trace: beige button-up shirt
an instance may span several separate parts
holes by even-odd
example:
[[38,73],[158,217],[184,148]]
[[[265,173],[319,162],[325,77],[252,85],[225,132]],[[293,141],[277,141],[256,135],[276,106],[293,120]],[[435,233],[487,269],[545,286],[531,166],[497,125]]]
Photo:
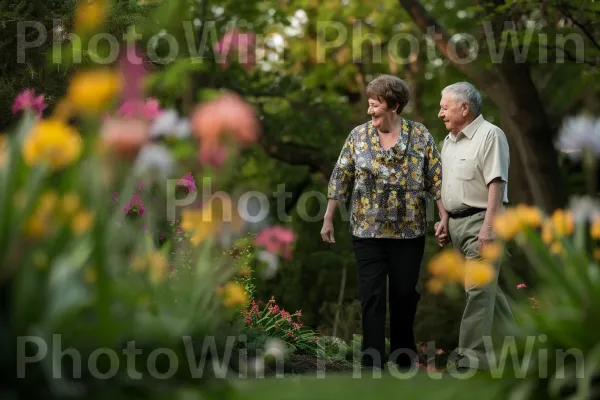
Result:
[[[487,208],[488,194],[488,184],[495,178],[501,178],[504,182],[508,182],[509,158],[509,147],[504,131],[484,119],[480,114],[473,122],[456,135],[449,133],[444,141],[441,154],[443,176],[441,194],[444,207],[451,212],[471,207],[482,208]],[[503,198],[504,203],[508,203],[507,186],[506,184]]]

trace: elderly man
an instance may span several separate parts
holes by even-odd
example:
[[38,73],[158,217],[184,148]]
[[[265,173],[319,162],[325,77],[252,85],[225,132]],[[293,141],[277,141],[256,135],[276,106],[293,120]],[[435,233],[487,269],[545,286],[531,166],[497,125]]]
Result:
[[[451,240],[454,247],[462,253],[466,259],[479,259],[483,247],[493,242],[495,238],[492,223],[494,216],[501,211],[507,201],[507,183],[509,164],[509,149],[506,137],[502,130],[484,119],[481,113],[481,95],[470,83],[458,82],[443,89],[438,117],[442,119],[449,133],[444,141],[441,153],[443,172],[441,195],[444,207],[448,212],[449,221],[442,221],[436,228],[436,236],[441,247]],[[497,285],[499,265],[497,260],[495,278],[486,286],[466,286],[466,304],[460,327],[458,350],[462,356],[457,364],[459,369],[477,368],[483,370],[489,369],[484,338],[491,336],[493,323],[497,320],[512,320],[513,316],[505,296]]]

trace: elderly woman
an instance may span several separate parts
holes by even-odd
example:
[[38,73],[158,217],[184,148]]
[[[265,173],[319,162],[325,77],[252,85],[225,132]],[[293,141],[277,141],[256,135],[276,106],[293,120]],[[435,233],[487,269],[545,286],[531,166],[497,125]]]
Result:
[[409,101],[408,85],[402,80],[391,75],[381,75],[367,85],[370,120],[352,130],[346,140],[329,182],[328,191],[328,204],[321,233],[322,239],[328,243],[335,243],[333,217],[338,204],[351,199],[351,212],[350,227],[358,273],[359,289],[362,308],[362,363],[364,367],[383,368],[386,363],[385,356],[386,283],[389,277],[390,339],[389,361],[401,368],[410,368],[417,358],[413,324],[420,295],[416,290],[424,249],[427,229],[426,212],[426,197],[436,201],[441,219],[437,231],[446,231],[447,215],[440,199],[442,172],[439,153],[432,136],[423,124],[399,116]]

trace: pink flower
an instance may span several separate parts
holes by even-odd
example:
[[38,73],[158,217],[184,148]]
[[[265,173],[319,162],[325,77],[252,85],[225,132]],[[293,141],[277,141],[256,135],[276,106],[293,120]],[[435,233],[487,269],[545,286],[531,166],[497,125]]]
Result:
[[44,102],[44,95],[42,94],[38,96],[35,95],[35,89],[26,89],[17,95],[12,106],[12,113],[16,114],[21,111],[27,110],[27,111],[31,110],[38,114],[40,117],[42,113],[47,106]]
[[210,151],[219,146],[223,139],[233,139],[242,146],[247,145],[256,141],[259,135],[260,128],[255,109],[247,102],[238,95],[234,93],[227,93],[213,100],[202,103],[196,107],[190,119],[190,123],[191,129],[196,137],[201,140],[201,147],[203,151]]
[[145,102],[137,99],[128,100],[122,103],[122,104],[116,112],[116,115],[123,118],[136,118],[151,121],[161,114],[162,111],[159,104],[158,100],[153,98],[148,98]]
[[130,214],[136,213],[141,216],[145,214],[145,208],[144,203],[140,195],[136,193],[131,197],[131,198],[129,203],[123,208],[123,212],[127,215],[132,215]]
[[525,283],[521,283],[517,285],[517,289],[527,288],[525,287],[527,287]]
[[295,235],[292,230],[279,226],[271,226],[263,229],[257,236],[254,243],[265,248],[269,253],[280,254],[289,259],[291,256],[291,245],[295,240]]
[[178,181],[176,186],[180,187],[184,187],[186,189],[187,193],[195,192],[196,190],[196,184],[194,179],[190,172],[188,172]]
[[147,122],[136,119],[118,119],[110,118],[103,122],[101,134],[103,142],[110,148],[115,150],[120,153],[125,154],[135,154],[146,142],[149,138],[149,127]]
[[147,71],[144,59],[138,53],[136,46],[128,45],[125,52],[121,57],[120,62],[120,68],[123,80],[127,84],[124,85],[123,96],[124,103],[132,101],[137,102],[142,98],[144,91],[143,84]]
[[[218,55],[222,56],[217,62],[223,65],[223,67],[227,67],[232,60],[236,61],[246,69],[249,70],[253,69],[256,65],[256,36],[253,32],[243,33],[236,29],[233,30],[225,34],[218,43],[214,46],[214,50]],[[237,60],[234,59],[237,54]]]
[[223,147],[219,146],[212,147],[202,147],[199,152],[198,159],[199,163],[203,165],[209,165],[215,168],[219,168],[225,160],[227,156],[226,151]]

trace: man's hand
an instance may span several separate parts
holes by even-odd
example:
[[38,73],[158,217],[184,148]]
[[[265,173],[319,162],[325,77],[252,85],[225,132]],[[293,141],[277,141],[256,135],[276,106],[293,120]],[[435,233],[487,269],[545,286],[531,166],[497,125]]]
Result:
[[481,254],[483,247],[487,245],[492,244],[495,240],[496,239],[495,234],[492,227],[484,223],[482,227],[478,236],[478,248],[479,254]]
[[324,242],[329,243],[335,243],[334,234],[334,228],[332,219],[326,218],[325,217],[323,224],[323,226],[321,232],[321,236]]
[[448,232],[448,217],[446,217],[435,223],[434,227],[435,231],[435,236],[437,240],[440,247],[443,247],[450,242]]

